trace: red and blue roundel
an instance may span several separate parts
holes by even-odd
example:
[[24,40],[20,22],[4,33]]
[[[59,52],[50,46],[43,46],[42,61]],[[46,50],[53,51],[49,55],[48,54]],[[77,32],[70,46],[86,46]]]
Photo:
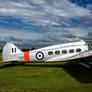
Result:
[[36,59],[41,60],[44,58],[44,53],[42,52],[37,52],[36,55]]

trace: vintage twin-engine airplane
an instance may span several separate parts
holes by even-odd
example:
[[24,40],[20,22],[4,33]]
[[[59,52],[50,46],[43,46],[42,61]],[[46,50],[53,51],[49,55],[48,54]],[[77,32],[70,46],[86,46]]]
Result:
[[[3,59],[4,60],[0,62],[0,63],[9,62],[16,62],[14,61],[21,62],[29,63],[34,62],[43,62],[41,61],[48,62],[53,62],[66,61],[80,58],[84,58],[87,57],[92,56],[92,42],[87,42],[83,40],[78,41],[69,43],[68,43],[57,45],[50,46],[43,48],[35,50],[23,52],[17,48],[14,44],[10,43],[8,43],[4,46],[2,55]],[[86,64],[87,62],[86,60],[86,63],[82,62],[78,62],[88,68],[91,67],[87,64]]]

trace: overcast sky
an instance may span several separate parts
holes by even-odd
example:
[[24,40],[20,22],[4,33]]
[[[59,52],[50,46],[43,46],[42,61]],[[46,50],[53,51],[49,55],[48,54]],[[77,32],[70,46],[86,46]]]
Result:
[[64,42],[71,41],[79,39],[88,39],[92,40],[92,1],[90,0],[0,0],[0,40],[1,42],[10,41],[17,41],[19,44],[19,42],[24,45],[24,43],[29,44],[32,46],[37,47],[50,46],[48,45],[58,44]]

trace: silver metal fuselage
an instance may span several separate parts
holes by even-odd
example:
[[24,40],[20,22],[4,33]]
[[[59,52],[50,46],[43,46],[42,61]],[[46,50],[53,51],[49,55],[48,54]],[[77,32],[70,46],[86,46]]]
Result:
[[[79,54],[80,53],[81,53],[88,50],[88,46],[85,41],[77,41],[79,42],[74,42],[68,43],[57,45],[47,47],[35,50],[34,50],[27,52],[28,54],[29,52],[28,57],[27,56],[26,54],[26,58],[28,58],[29,58],[28,62],[41,62],[41,61],[48,62],[60,61],[64,61],[70,59],[70,57],[72,57]],[[14,60],[21,62],[26,62],[28,61],[25,61],[25,54],[26,52],[22,52],[17,54],[12,54],[11,56],[11,60],[14,59],[12,60],[16,59]],[[40,60],[36,57],[36,55],[38,52],[42,52],[44,55],[44,57]],[[81,52],[76,52],[76,48],[77,49],[80,48],[81,50]],[[72,49],[74,50],[74,53],[70,53],[69,50]],[[67,50],[67,53],[65,54],[62,53],[63,50]],[[55,51],[60,51],[60,54],[55,54]],[[53,55],[49,55],[48,52],[51,52],[49,51],[53,52]],[[72,59],[74,59],[78,58],[76,57],[74,58]]]

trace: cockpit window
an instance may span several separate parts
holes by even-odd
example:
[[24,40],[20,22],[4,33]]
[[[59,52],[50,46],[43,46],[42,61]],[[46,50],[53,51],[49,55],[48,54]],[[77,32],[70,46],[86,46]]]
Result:
[[88,44],[88,49],[91,50],[92,50],[92,41],[86,41],[87,46]]

